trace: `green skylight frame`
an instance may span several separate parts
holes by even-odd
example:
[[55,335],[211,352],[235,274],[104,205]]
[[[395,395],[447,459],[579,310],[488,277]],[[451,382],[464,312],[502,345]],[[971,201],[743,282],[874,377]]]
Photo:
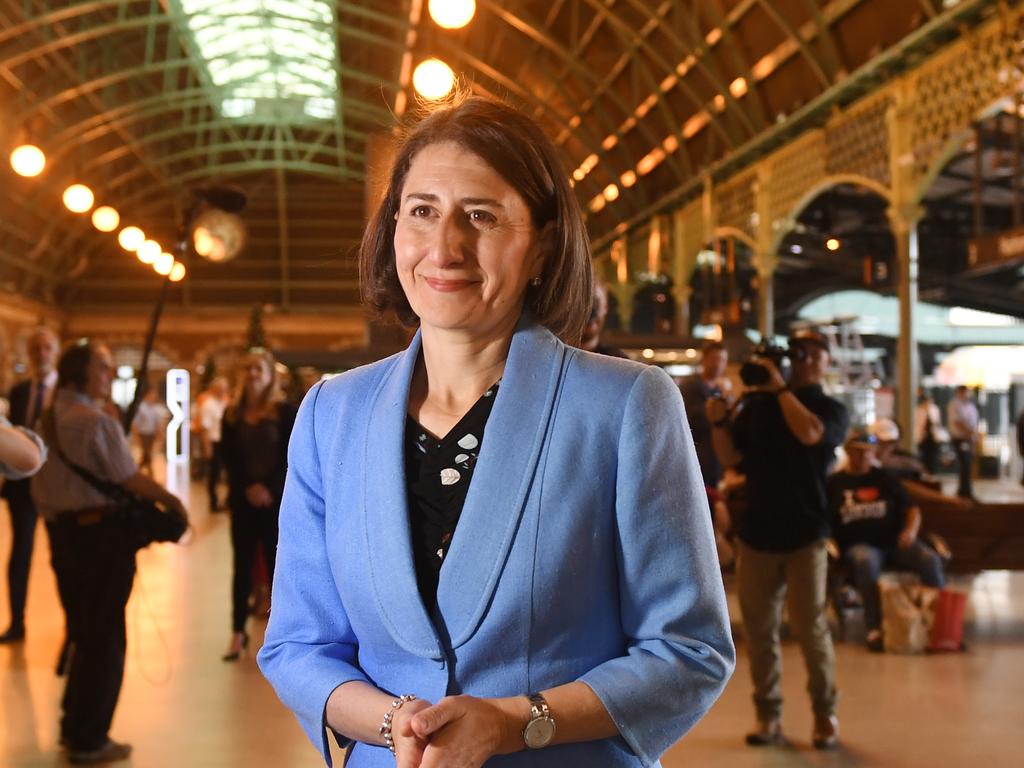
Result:
[[201,62],[203,80],[213,102],[222,116],[250,122],[297,123],[334,120],[338,110],[338,84],[339,58],[337,46],[335,4],[326,0],[170,0],[194,54]]

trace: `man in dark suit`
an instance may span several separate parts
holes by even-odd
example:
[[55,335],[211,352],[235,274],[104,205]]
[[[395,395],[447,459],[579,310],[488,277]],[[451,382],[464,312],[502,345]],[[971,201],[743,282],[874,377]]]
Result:
[[[29,480],[6,481],[0,493],[7,501],[11,519],[12,543],[7,572],[10,615],[10,625],[0,637],[0,643],[10,643],[22,640],[25,634],[24,615],[30,566],[36,527],[37,513],[30,494]],[[58,337],[48,328],[40,327],[33,331],[27,345],[31,377],[14,386],[9,394],[10,408],[10,421],[15,425],[32,429],[51,400],[56,387],[56,362],[59,351]]]

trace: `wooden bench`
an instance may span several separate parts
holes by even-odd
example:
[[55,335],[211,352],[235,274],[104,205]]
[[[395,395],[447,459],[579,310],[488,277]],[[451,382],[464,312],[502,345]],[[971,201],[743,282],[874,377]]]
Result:
[[1018,503],[980,504],[965,510],[922,504],[923,528],[941,535],[946,539],[953,554],[948,570],[954,573],[972,573],[984,570],[1024,570],[1024,504]]

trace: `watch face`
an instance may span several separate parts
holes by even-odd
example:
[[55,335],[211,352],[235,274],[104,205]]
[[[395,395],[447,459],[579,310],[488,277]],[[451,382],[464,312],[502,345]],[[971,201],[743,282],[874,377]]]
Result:
[[555,731],[554,719],[544,717],[530,721],[527,725],[524,731],[524,739],[528,748],[538,748],[546,746],[552,739]]

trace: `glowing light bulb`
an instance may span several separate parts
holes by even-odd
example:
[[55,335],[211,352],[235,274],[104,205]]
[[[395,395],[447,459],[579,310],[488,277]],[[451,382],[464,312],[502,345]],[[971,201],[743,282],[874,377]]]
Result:
[[120,217],[117,211],[113,208],[109,206],[101,206],[94,211],[92,215],[92,222],[94,227],[101,232],[112,232],[117,228],[120,222]]
[[425,98],[431,100],[441,99],[453,89],[455,81],[454,73],[448,65],[438,59],[432,58],[423,61],[415,69],[413,75],[413,84],[416,91]]
[[186,269],[185,265],[179,262],[175,262],[169,274],[169,279],[173,282],[179,282],[184,279],[186,273]]
[[447,29],[458,29],[467,25],[472,19],[475,13],[476,5],[475,0],[429,0],[428,8],[431,17],[438,26]]
[[90,188],[82,184],[73,184],[66,188],[63,194],[63,201],[66,208],[73,213],[84,213],[88,211],[92,208],[95,201],[94,195]]
[[172,272],[175,261],[173,256],[169,253],[163,252],[158,255],[153,264],[154,271],[163,276],[168,276]]
[[209,231],[204,227],[197,227],[193,234],[193,244],[197,254],[204,257],[208,257],[214,248],[214,239]]
[[13,150],[10,156],[10,162],[13,169],[16,173],[24,177],[36,177],[44,170],[46,162],[45,154],[39,147],[32,145],[21,145]]
[[133,226],[128,226],[121,230],[118,236],[118,241],[122,248],[128,251],[136,251],[142,245],[146,238],[144,233],[140,228]]
[[840,247],[840,241],[836,238],[832,237],[832,238],[827,239],[825,244],[827,249],[830,251],[837,251]]
[[156,241],[150,240],[146,240],[137,248],[137,256],[140,261],[145,264],[154,264],[161,255],[162,248]]

